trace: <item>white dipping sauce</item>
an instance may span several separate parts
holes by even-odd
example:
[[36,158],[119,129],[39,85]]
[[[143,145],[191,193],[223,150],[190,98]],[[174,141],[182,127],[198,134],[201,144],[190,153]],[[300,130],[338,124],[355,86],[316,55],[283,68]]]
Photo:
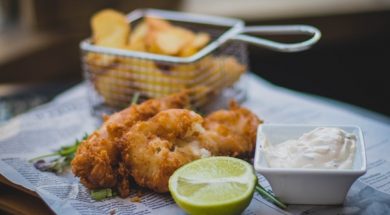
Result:
[[302,135],[298,140],[288,140],[282,143],[273,145],[269,144],[267,140],[263,147],[264,154],[269,166],[276,168],[309,168],[332,169],[351,169],[352,167],[355,154],[356,142],[356,136],[338,128],[326,128],[320,127]]

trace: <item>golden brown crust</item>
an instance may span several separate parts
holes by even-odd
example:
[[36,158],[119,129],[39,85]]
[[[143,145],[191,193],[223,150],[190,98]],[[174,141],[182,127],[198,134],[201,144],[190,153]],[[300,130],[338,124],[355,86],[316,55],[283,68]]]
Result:
[[157,192],[168,192],[168,180],[175,170],[187,163],[199,158],[213,155],[222,156],[248,157],[252,156],[255,146],[257,126],[261,123],[257,116],[245,108],[241,107],[235,102],[231,102],[229,110],[220,110],[213,113],[204,118],[190,110],[180,109],[170,109],[174,107],[182,108],[188,105],[188,97],[181,95],[176,95],[157,100],[150,100],[138,105],[128,108],[109,117],[100,129],[95,132],[85,141],[81,144],[72,163],[72,169],[75,175],[80,177],[80,182],[90,189],[103,188],[117,188],[121,197],[127,197],[130,193],[131,186],[133,181],[140,186],[145,187]]
[[[106,117],[104,124],[99,129],[89,136],[86,140],[81,143],[71,164],[73,173],[80,178],[80,181],[87,187],[91,189],[116,187],[118,183],[118,180],[122,180],[124,176],[118,177],[118,166],[121,158],[117,143],[124,133],[130,129],[136,122],[146,120],[163,110],[171,108],[185,108],[189,106],[189,100],[186,93],[178,93],[164,98],[149,100],[139,105],[134,105],[110,116],[111,117]],[[125,182],[120,182],[120,186],[122,187],[126,186]],[[124,174],[123,170],[121,173]]]
[[170,109],[159,113],[148,121],[139,122],[135,125],[126,133],[122,139],[122,158],[135,181],[138,185],[149,188],[157,192],[168,192],[168,179],[176,169],[185,164],[200,157],[196,150],[199,150],[195,142],[199,133],[197,130],[197,125],[200,126],[202,122],[202,117],[192,111],[181,109]]
[[245,157],[253,155],[256,139],[256,133],[258,125],[262,122],[257,116],[247,109],[239,106],[236,102],[232,101],[230,104],[230,110],[220,110],[212,113],[206,117],[203,125],[206,131],[200,138],[202,146],[207,149],[214,155],[224,156]]

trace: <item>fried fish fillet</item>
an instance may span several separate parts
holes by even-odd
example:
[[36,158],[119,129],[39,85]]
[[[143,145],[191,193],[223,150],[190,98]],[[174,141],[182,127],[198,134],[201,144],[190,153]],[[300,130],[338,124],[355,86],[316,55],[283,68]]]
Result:
[[73,173],[80,178],[81,183],[90,189],[105,188],[113,188],[119,186],[123,186],[117,182],[122,180],[121,177],[123,170],[120,165],[121,156],[117,145],[118,141],[135,123],[149,119],[161,111],[172,108],[187,108],[189,105],[189,99],[186,93],[181,93],[158,99],[149,100],[139,105],[133,105],[106,118],[102,126],[81,143],[71,164]]
[[202,123],[204,118],[192,111],[183,109],[170,109],[159,113],[152,118],[146,121],[140,122],[133,126],[124,136],[121,142],[122,146],[122,158],[130,174],[138,185],[148,188],[157,192],[168,192],[168,180],[175,170],[187,163],[205,156],[211,156],[207,150],[201,148],[197,137],[203,132]]
[[[187,163],[203,157],[214,156],[223,156],[248,157],[252,155],[255,147],[256,135],[257,126],[262,122],[253,113],[232,101],[230,110],[223,110],[217,111],[204,118],[197,114],[188,110],[172,109],[163,111],[146,121],[138,122],[125,134],[120,142],[123,162],[123,167],[127,170],[128,178],[132,178],[139,185],[150,189],[157,192],[168,192],[168,180],[175,170]],[[129,186],[130,181],[128,179],[126,186]]]
[[210,114],[204,118],[192,111],[183,109],[188,106],[188,97],[184,94],[179,94],[160,99],[150,100],[138,105],[132,106],[109,117],[102,126],[81,144],[72,163],[72,169],[75,175],[80,177],[80,181],[89,189],[106,188],[115,188],[122,197],[127,197],[130,193],[131,186],[133,182],[157,192],[168,192],[168,179],[175,170],[189,162],[203,157],[218,156],[249,157],[253,155],[255,144],[257,127],[261,122],[256,115],[234,102],[230,103],[230,110],[220,110]]
[[203,124],[205,131],[200,137],[201,146],[209,150],[213,155],[218,156],[248,157],[252,157],[255,148],[257,127],[262,122],[257,116],[247,109],[239,106],[234,100],[230,104],[230,110],[221,110],[213,112],[206,117]]

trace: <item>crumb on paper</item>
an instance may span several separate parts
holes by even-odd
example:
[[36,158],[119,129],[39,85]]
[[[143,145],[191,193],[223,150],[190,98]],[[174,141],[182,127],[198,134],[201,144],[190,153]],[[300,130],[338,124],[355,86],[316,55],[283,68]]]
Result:
[[137,203],[141,202],[141,200],[140,196],[136,196],[129,199],[131,200],[129,201],[133,202],[137,202]]
[[143,191],[138,190],[135,195],[134,197],[130,198],[130,201],[133,202],[137,202],[137,203],[141,202],[141,198],[143,193],[141,192]]

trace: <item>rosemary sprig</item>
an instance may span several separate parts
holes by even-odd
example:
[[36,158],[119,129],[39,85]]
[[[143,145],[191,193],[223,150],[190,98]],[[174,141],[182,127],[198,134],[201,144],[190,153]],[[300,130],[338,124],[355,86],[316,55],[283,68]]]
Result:
[[286,205],[282,202],[275,196],[269,191],[267,190],[262,186],[261,186],[259,182],[258,182],[255,188],[258,193],[265,199],[271,203],[284,210],[285,209],[287,208],[287,205]]
[[[76,140],[74,144],[73,145],[61,147],[59,150],[52,153],[36,157],[30,160],[30,162],[34,162],[34,164],[35,168],[41,171],[45,171],[57,173],[61,173],[69,166],[71,162],[74,157],[78,147],[82,141],[88,138],[88,134],[85,134],[81,140]],[[133,96],[131,101],[131,105],[135,105],[138,102],[140,94],[139,92],[135,92]],[[50,157],[56,157],[56,158],[49,161],[44,161],[46,160],[44,159]]]
[[[58,151],[48,154],[36,157],[30,160],[30,162],[34,162],[34,167],[39,170],[41,171],[45,171],[57,173],[62,173],[70,164],[70,163],[74,157],[78,147],[82,141],[88,138],[88,134],[85,134],[81,140],[76,139],[75,143],[73,145],[61,147]],[[44,161],[46,160],[44,159],[50,157],[57,157],[49,161]]]

